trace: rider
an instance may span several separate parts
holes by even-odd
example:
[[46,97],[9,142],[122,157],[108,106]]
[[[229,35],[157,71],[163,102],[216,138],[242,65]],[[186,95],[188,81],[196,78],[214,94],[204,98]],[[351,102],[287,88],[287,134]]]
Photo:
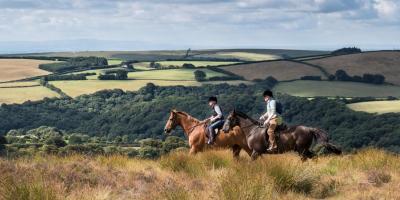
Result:
[[223,128],[222,127],[224,123],[224,117],[220,107],[217,103],[217,98],[213,96],[211,97],[209,97],[208,104],[213,111],[213,115],[207,119],[211,121],[211,125],[209,125],[208,129],[209,135],[209,139],[207,143],[208,144],[210,145],[214,143],[215,139],[215,134],[216,136],[215,129]]
[[264,121],[264,126],[268,127],[267,134],[268,134],[269,142],[269,147],[266,151],[272,152],[276,151],[277,147],[277,145],[275,141],[275,135],[274,133],[277,126],[278,125],[282,122],[282,117],[278,114],[277,109],[277,103],[275,99],[273,98],[273,94],[271,90],[267,90],[263,92],[264,100],[266,103],[267,112],[260,117],[260,120]]

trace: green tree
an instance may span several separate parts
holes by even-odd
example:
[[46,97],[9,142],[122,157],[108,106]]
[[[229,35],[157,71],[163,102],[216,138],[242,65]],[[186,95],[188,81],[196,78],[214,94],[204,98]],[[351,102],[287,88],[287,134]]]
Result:
[[197,71],[194,71],[195,80],[199,82],[204,81],[205,81],[206,77],[206,73],[205,72],[200,70],[195,70]]

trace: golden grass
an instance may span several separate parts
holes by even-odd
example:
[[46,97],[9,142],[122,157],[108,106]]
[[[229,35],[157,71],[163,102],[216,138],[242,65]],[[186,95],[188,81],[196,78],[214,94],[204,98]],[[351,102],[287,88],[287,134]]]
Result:
[[400,112],[400,101],[398,100],[396,101],[373,101],[356,103],[348,104],[347,106],[352,109],[356,111],[360,111],[372,113],[376,113],[380,114],[394,112]]
[[329,73],[333,74],[339,69],[343,69],[351,75],[363,75],[364,73],[381,74],[385,76],[387,82],[393,83],[400,86],[400,79],[398,78],[400,75],[400,52],[371,52],[369,53],[355,54],[339,56],[332,57],[307,61],[306,62],[314,64],[319,65],[326,69]]
[[249,199],[348,199],[399,199],[400,195],[397,191],[400,186],[400,156],[382,150],[366,149],[355,154],[321,157],[304,162],[295,154],[291,153],[280,155],[266,155],[256,161],[252,161],[244,155],[237,161],[232,158],[231,152],[213,150],[191,156],[181,151],[164,156],[158,160],[131,159],[124,156],[102,156],[90,157],[75,155],[66,157],[48,156],[38,156],[30,158],[0,159],[0,172],[2,176],[0,180],[0,199],[198,199]]
[[30,77],[35,76],[45,75],[49,74],[49,72],[42,70],[38,68],[39,64],[52,63],[56,61],[43,60],[23,59],[0,59],[0,82],[8,81],[12,80],[16,80]]
[[22,103],[29,100],[33,101],[40,100],[46,97],[58,97],[60,96],[56,93],[42,86],[37,86],[35,87],[15,88],[0,88],[0,104],[3,103],[8,103],[6,104],[15,103]]
[[286,82],[280,83],[274,87],[274,90],[278,92],[285,93],[295,96],[306,97],[324,96],[331,97],[341,96],[342,97],[386,97],[391,96],[400,97],[400,86],[382,85],[377,85],[361,83],[353,82],[327,81],[314,81],[298,80],[300,81]]
[[299,79],[303,76],[319,76],[324,77],[320,70],[302,64],[286,61],[276,61],[274,62],[264,62],[258,63],[237,65],[222,67],[222,69],[226,70],[241,76],[248,80],[260,79],[264,79],[269,76],[273,76],[275,78],[280,81],[287,80]]

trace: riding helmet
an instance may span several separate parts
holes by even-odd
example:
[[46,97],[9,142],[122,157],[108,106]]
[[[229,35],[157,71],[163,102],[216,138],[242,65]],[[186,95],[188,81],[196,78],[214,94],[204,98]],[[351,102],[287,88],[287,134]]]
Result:
[[272,91],[269,90],[265,90],[263,94],[264,98],[266,96],[273,97],[273,95]]
[[213,101],[217,102],[217,97],[213,96],[211,96],[210,98],[209,96],[208,102]]

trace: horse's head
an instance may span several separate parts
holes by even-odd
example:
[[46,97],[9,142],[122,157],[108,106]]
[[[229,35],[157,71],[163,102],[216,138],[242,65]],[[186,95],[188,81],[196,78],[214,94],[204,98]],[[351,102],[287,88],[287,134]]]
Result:
[[233,111],[229,113],[228,117],[226,119],[222,129],[225,133],[229,132],[233,127],[239,125],[239,119],[237,117],[236,112],[234,109]]
[[177,119],[178,115],[176,110],[171,110],[170,113],[170,115],[168,119],[164,129],[164,133],[169,135],[173,129],[175,129],[177,125]]

